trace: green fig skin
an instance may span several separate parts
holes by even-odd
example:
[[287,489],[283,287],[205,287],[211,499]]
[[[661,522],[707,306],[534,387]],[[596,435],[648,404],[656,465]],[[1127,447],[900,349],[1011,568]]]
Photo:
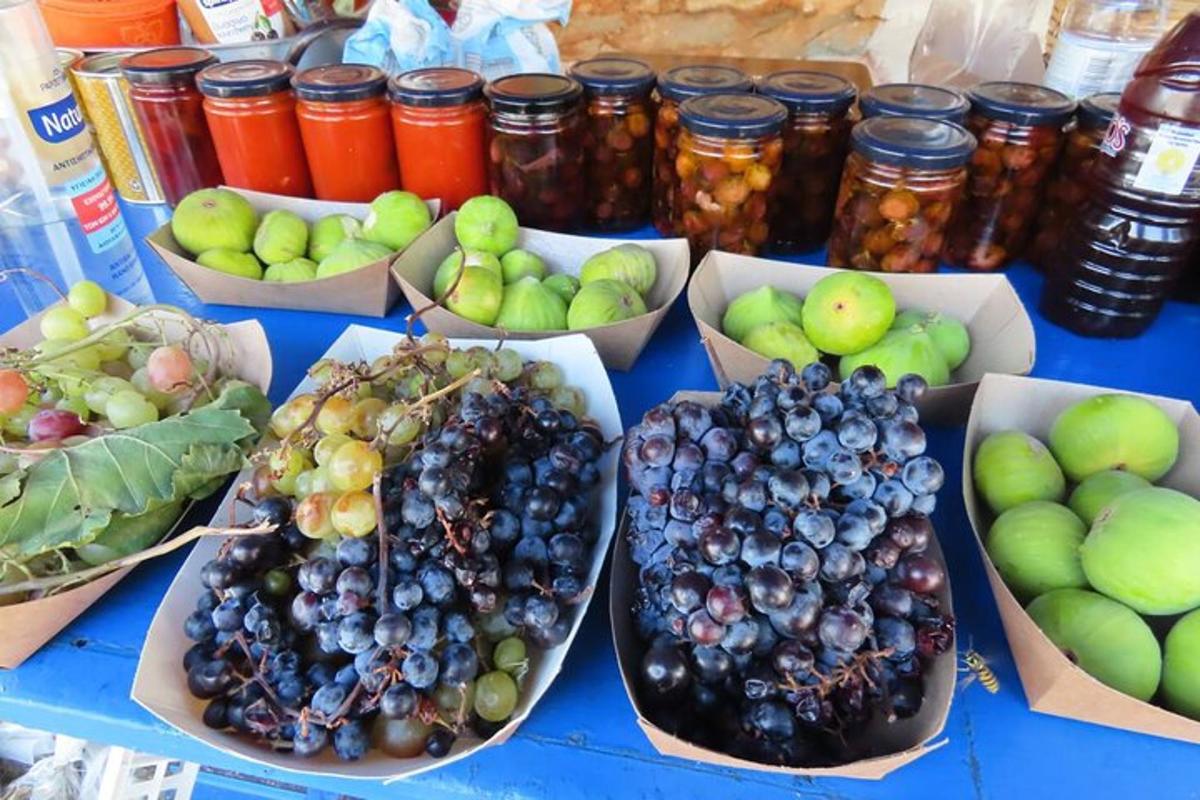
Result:
[[362,234],[362,227],[360,222],[352,216],[344,214],[332,214],[321,218],[312,227],[309,238],[308,257],[314,262],[318,263],[328,256],[338,244],[348,238],[360,238]]
[[744,345],[746,336],[756,327],[774,322],[786,321],[801,327],[803,319],[803,299],[789,292],[779,290],[772,286],[765,285],[740,295],[729,304],[722,318],[722,331],[727,336]]
[[367,216],[363,219],[361,236],[366,240],[379,243],[395,251],[403,250],[432,225],[432,215],[426,203],[414,193],[394,190],[381,194],[371,202]]
[[457,240],[463,248],[483,251],[499,257],[516,247],[520,231],[517,217],[511,206],[501,198],[489,195],[482,195],[470,199],[460,207],[455,218],[454,228]]
[[648,312],[639,294],[631,287],[619,281],[603,279],[583,285],[575,296],[568,310],[567,321],[569,330],[583,330],[624,321]]
[[464,265],[482,267],[494,272],[502,279],[503,275],[501,262],[495,255],[483,251],[455,249],[439,265],[435,272],[432,289],[434,298],[439,299],[443,297],[453,284],[459,272]]
[[847,380],[857,367],[872,365],[882,370],[886,377],[888,387],[894,387],[898,379],[906,374],[917,374],[924,378],[930,387],[944,386],[949,382],[949,370],[943,357],[930,337],[919,330],[904,329],[888,331],[879,342],[860,352],[842,357],[839,363],[839,372],[842,380]]
[[1081,400],[1061,412],[1052,425],[1049,437],[1049,445],[1066,474],[1072,481],[1080,482],[1096,472],[1111,469],[1125,469],[1153,483],[1166,474],[1177,460],[1179,449],[1179,431],[1172,419],[1155,404],[1144,398],[1120,394],[1101,394]]
[[891,327],[896,313],[895,300],[887,284],[875,276],[863,272],[840,271],[821,279],[813,286],[804,300],[803,327],[808,340],[822,352],[840,356],[859,352],[878,342]]
[[550,289],[560,296],[569,307],[581,285],[578,279],[572,275],[559,273],[547,276],[542,281],[543,285]]
[[1166,637],[1162,679],[1162,693],[1168,707],[1179,713],[1200,721],[1200,609],[1186,614],[1175,623]]
[[769,359],[783,359],[789,361],[797,371],[819,359],[819,354],[805,336],[802,327],[789,321],[776,321],[754,327],[744,338],[743,345],[759,355]]
[[965,362],[970,352],[971,341],[969,333],[965,325],[957,320],[937,312],[929,312],[910,310],[898,314],[892,324],[892,330],[918,328],[929,335],[945,360],[950,371],[954,371]]
[[505,287],[503,297],[495,323],[496,327],[519,332],[561,331],[567,329],[567,306],[554,291],[544,286],[536,277],[528,276]]
[[482,325],[491,326],[495,323],[503,299],[504,289],[500,275],[493,271],[482,267],[469,266],[464,268],[463,273],[457,284],[444,300],[445,306],[451,311],[464,318]]
[[263,273],[263,280],[269,282],[292,283],[315,280],[317,272],[317,264],[306,258],[298,258],[291,261],[272,265]]
[[1162,670],[1162,656],[1158,641],[1145,621],[1131,609],[1102,595],[1079,589],[1058,589],[1039,596],[1026,608],[1033,620],[1052,642],[1083,670],[1101,682],[1121,692],[1144,701],[1152,698],[1158,687]]
[[514,283],[530,275],[539,281],[546,276],[546,266],[543,260],[537,255],[526,250],[514,249],[504,254],[500,260],[503,280],[506,285]]
[[1047,501],[1032,501],[1005,511],[995,520],[986,538],[986,550],[997,570],[1018,598],[1029,599],[1054,589],[1067,588],[1088,588],[1088,582],[1080,564],[1079,547],[1086,536],[1086,526],[1067,506]]
[[251,252],[258,223],[257,214],[249,201],[236,192],[226,189],[210,188],[195,191],[183,198],[174,210],[170,224],[173,236],[181,247],[194,256],[213,249],[230,250],[241,253]]
[[1009,509],[1034,500],[1061,501],[1065,493],[1066,483],[1061,470],[1050,452],[1042,442],[1020,431],[1001,431],[990,435],[977,447],[973,461],[973,476],[976,488],[993,512],[999,514]]
[[1105,507],[1118,497],[1131,491],[1151,487],[1151,483],[1141,476],[1121,470],[1106,470],[1092,475],[1076,486],[1069,496],[1068,505],[1089,527],[1101,511]]
[[624,243],[592,256],[584,262],[580,269],[579,279],[583,286],[598,280],[617,280],[628,285],[644,298],[653,286],[657,277],[657,264],[654,255],[644,247],[633,243]]
[[393,251],[384,245],[360,239],[346,239],[336,246],[331,254],[318,265],[317,278],[323,278],[356,270],[391,256]]
[[217,248],[202,253],[196,258],[196,262],[204,267],[235,276],[258,280],[263,278],[263,267],[256,257],[251,253],[245,253],[227,249]]
[[1183,613],[1200,606],[1200,501],[1178,491],[1162,487],[1150,487],[1121,495],[1104,508],[1096,518],[1080,550],[1083,569],[1093,588],[1143,614],[1164,615]]
[[300,216],[285,210],[274,210],[266,213],[263,217],[254,238],[254,252],[261,261],[268,265],[285,262],[305,256],[307,252],[309,231],[307,223]]

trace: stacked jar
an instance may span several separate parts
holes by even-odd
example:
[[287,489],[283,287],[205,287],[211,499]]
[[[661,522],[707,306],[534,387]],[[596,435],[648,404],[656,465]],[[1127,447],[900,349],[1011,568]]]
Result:
[[1031,236],[1048,174],[1057,159],[1065,126],[1075,112],[1075,103],[1060,92],[1038,85],[1013,82],[990,82],[977,85],[968,94],[973,108],[966,124],[980,143],[972,158],[967,192],[956,213],[943,257],[951,264],[979,271],[991,271],[1002,267],[1021,254]]
[[1052,176],[1045,189],[1045,196],[1037,222],[1037,233],[1030,247],[1029,259],[1041,269],[1050,268],[1066,225],[1087,198],[1086,177],[1096,159],[1107,129],[1120,101],[1120,93],[1106,93],[1090,96],[1079,103],[1075,125],[1065,134],[1065,142]]
[[570,230],[582,226],[587,204],[583,143],[585,127],[581,100],[583,89],[576,80],[562,75],[532,73],[511,75],[491,82],[485,89],[491,111],[488,143],[489,181],[492,194],[500,196],[512,206],[522,224],[552,230]]
[[789,70],[768,75],[758,86],[759,93],[780,101],[788,110],[788,119],[783,128],[783,165],[776,181],[769,222],[771,231],[770,250],[787,253],[803,252],[820,247],[829,237],[842,170],[847,154],[854,117],[851,110],[857,94],[852,84],[836,75],[800,70]]
[[746,74],[735,68],[711,65],[680,66],[667,71],[657,80],[658,106],[655,124],[653,176],[651,199],[651,218],[656,229],[662,236],[680,236],[683,232],[681,221],[674,216],[679,181],[676,172],[680,126],[679,105],[689,98],[720,93],[747,92],[752,90],[753,82]]
[[649,220],[650,194],[647,190],[650,183],[654,146],[651,130],[655,112],[651,96],[656,80],[654,72],[643,62],[627,58],[601,57],[577,63],[569,72],[584,88],[586,106],[584,144],[587,181],[587,224],[596,230],[627,230],[642,226]]
[[307,69],[295,75],[292,82],[297,102],[296,111],[316,197],[324,201],[370,202],[381,193],[399,188],[400,184],[390,113],[386,96],[387,77],[380,69],[364,65],[340,64]]
[[876,86],[866,91],[860,101],[860,108],[863,118],[878,116],[907,116],[943,120],[961,125],[965,121],[971,105],[965,96],[953,89],[913,83],[894,83]]
[[147,142],[149,152],[167,204],[174,206],[188,194],[202,188],[218,186],[223,182],[223,176],[203,109],[203,98],[196,87],[196,75],[218,59],[203,48],[171,47],[145,51],[128,56],[121,62],[121,70],[130,86],[130,100]]
[[440,198],[444,210],[453,211],[471,198],[488,192],[486,145],[487,111],[483,98],[483,78],[469,70],[445,67],[434,67],[410,71],[393,78],[390,84],[391,113],[396,155],[403,188],[427,199]]
[[717,94],[687,99],[678,107],[681,129],[677,142],[679,151],[674,163],[678,189],[674,194],[673,219],[678,219],[689,242],[693,263],[697,262],[712,249],[755,256],[770,237],[770,196],[783,159],[782,127],[787,117],[787,108],[772,98],[750,94]]
[[946,121],[906,117],[878,116],[858,123],[851,134],[851,149],[842,178],[828,254],[829,266],[889,272],[934,272],[945,238],[947,225],[963,193],[967,178],[966,165],[976,144],[974,137],[962,127]]
[[313,189],[295,109],[295,102],[290,85],[293,69],[285,63],[266,60],[247,60],[210,65],[197,75],[197,85],[204,98],[203,108],[226,184],[238,188],[301,197],[311,197]]

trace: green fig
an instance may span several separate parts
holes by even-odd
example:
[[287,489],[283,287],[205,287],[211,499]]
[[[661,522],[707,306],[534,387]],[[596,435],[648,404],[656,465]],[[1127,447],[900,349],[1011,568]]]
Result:
[[194,256],[215,249],[246,253],[252,249],[258,221],[255,210],[244,197],[229,189],[209,188],[193,192],[182,199],[174,210],[171,221],[172,234],[181,247]]
[[517,282],[528,275],[540,280],[546,276],[546,267],[544,261],[534,253],[520,249],[514,249],[504,254],[500,260],[503,276],[503,280],[506,285]]
[[362,238],[385,245],[393,252],[403,250],[432,225],[432,216],[426,203],[414,193],[395,190],[382,193],[371,202],[368,213],[362,224]]
[[308,244],[308,225],[301,217],[289,211],[283,210],[271,210],[264,215],[254,238],[254,252],[262,262],[268,265],[290,261],[306,255]]
[[457,240],[464,249],[485,251],[499,257],[516,247],[519,236],[519,225],[517,217],[511,206],[501,198],[488,195],[482,195],[470,199],[461,206],[456,214],[454,227]]
[[495,325],[508,330],[522,332],[563,330],[567,329],[567,305],[558,294],[546,287],[535,276],[528,276],[506,286]]
[[1060,413],[1052,425],[1049,436],[1049,445],[1067,476],[1078,482],[1097,472],[1110,469],[1123,469],[1153,482],[1165,475],[1175,463],[1179,450],[1179,434],[1177,426],[1165,412],[1152,402],[1144,398],[1121,394],[1101,394],[1081,400]]
[[820,351],[836,355],[846,355],[859,352],[878,342],[890,328],[896,313],[895,301],[889,286],[880,279],[867,273],[851,271],[838,271],[821,279],[812,287],[804,301],[803,326],[806,336]]
[[917,374],[924,378],[930,387],[946,385],[950,380],[949,370],[944,358],[928,334],[918,330],[907,329],[888,331],[879,342],[859,352],[841,357],[839,364],[841,380],[846,380],[854,370],[861,366],[872,365],[882,370],[887,378],[887,387],[894,387],[898,379],[906,374]]
[[393,255],[393,251],[385,245],[361,239],[346,239],[336,246],[330,254],[318,265],[316,277],[323,278],[355,270],[364,267]]
[[546,276],[542,281],[545,286],[558,294],[569,306],[572,301],[579,290],[581,285],[579,281],[575,276],[563,273]]
[[952,371],[958,368],[966,359],[970,351],[970,337],[966,326],[957,320],[937,312],[929,312],[910,310],[898,314],[892,324],[892,329],[910,329],[915,326],[928,334],[946,361],[948,368]]
[[614,280],[597,280],[582,286],[574,298],[568,310],[568,329],[573,330],[581,330],[620,322],[647,313],[646,307],[641,297],[633,288],[622,282]]
[[490,326],[495,323],[500,309],[504,293],[504,287],[499,273],[483,267],[468,266],[463,269],[461,276],[452,290],[448,293],[443,302],[449,310],[464,318],[482,325]]
[[318,263],[330,254],[337,245],[347,238],[360,238],[362,234],[362,227],[360,222],[352,216],[344,214],[332,214],[321,218],[314,224],[310,233],[308,255],[311,260]]
[[1089,527],[1101,511],[1105,507],[1118,497],[1129,492],[1148,487],[1152,485],[1149,481],[1135,474],[1121,470],[1107,470],[1093,474],[1080,483],[1069,496],[1068,505]]
[[819,354],[805,336],[802,328],[793,322],[780,320],[756,326],[747,333],[742,342],[743,346],[768,359],[786,359],[798,371],[808,364],[819,360]]
[[1009,509],[1034,500],[1061,501],[1065,491],[1065,480],[1061,470],[1046,446],[1035,438],[1021,431],[1003,431],[990,434],[976,449],[973,462],[973,476],[976,489],[995,513],[999,514]]
[[1174,624],[1166,637],[1162,679],[1162,693],[1168,707],[1183,715],[1200,720],[1200,609],[1186,614]]
[[1087,588],[1088,582],[1080,564],[1079,547],[1084,540],[1086,529],[1082,521],[1066,506],[1047,501],[1035,500],[1012,508],[1000,514],[993,524],[986,538],[986,551],[1006,583],[1018,597],[1028,599],[1058,588]]
[[624,243],[592,256],[581,266],[579,278],[582,286],[597,280],[615,280],[623,282],[632,288],[644,298],[654,284],[657,276],[657,265],[654,255],[644,247],[633,243]]
[[251,253],[245,253],[227,249],[218,248],[202,252],[196,259],[197,263],[205,267],[232,275],[258,280],[263,277],[263,268],[257,258]]
[[307,258],[298,258],[291,261],[275,264],[268,267],[263,276],[263,281],[287,283],[303,282],[315,279],[317,275],[317,264]]
[[433,283],[433,297],[440,300],[453,285],[461,269],[465,266],[476,266],[495,272],[498,277],[502,277],[502,265],[498,258],[492,254],[484,251],[455,249],[439,265],[435,273]]
[[802,325],[803,318],[802,314],[803,300],[795,294],[777,289],[769,284],[739,295],[729,304],[722,318],[722,329],[725,334],[736,341],[743,344],[746,336],[752,329],[760,325],[781,321]]

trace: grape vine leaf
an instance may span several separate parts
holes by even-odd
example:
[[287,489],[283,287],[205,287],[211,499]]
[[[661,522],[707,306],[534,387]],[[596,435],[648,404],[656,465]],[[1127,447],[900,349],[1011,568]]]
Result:
[[15,470],[0,478],[0,507],[19,496],[21,482],[24,472],[20,470]]

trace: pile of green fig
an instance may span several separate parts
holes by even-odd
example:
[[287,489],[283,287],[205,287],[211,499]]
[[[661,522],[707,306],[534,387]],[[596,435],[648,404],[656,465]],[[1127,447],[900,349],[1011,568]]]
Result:
[[363,221],[346,214],[331,214],[316,221],[311,227],[300,215],[284,209],[269,210],[260,218],[248,200],[233,190],[219,188],[197,190],[183,199],[172,214],[171,229],[176,241],[203,267],[235,276],[270,282],[293,283],[309,281],[353,271],[391,256],[406,247],[432,225],[432,215],[426,203],[413,193],[393,190],[376,197]]
[[[1170,472],[1179,457],[1180,437],[1177,425],[1158,405],[1145,398],[1122,394],[1099,394],[1074,403],[1056,416],[1045,443],[1021,430],[1002,430],[988,435],[974,452],[972,470],[977,494],[996,515],[984,543],[994,567],[1043,632],[1082,669],[1107,685],[1144,701],[1154,700],[1183,715],[1200,719],[1200,502],[1189,494],[1154,484]],[[1154,631],[1168,631],[1162,644]]]
[[657,280],[657,265],[653,254],[642,246],[627,242],[591,256],[581,265],[578,277],[565,273],[550,273],[544,260],[536,253],[517,247],[521,231],[515,212],[503,199],[493,196],[479,196],[467,201],[459,210],[453,226],[459,246],[440,263],[433,278],[432,296],[454,314],[479,324],[516,332],[578,331],[624,321],[648,313],[645,298]]
[[934,387],[949,384],[951,373],[965,361],[970,351],[970,335],[962,322],[939,313],[914,310],[898,312],[894,296],[885,282],[865,272],[836,272],[816,282],[805,297],[765,285],[736,297],[728,306],[722,318],[722,332],[748,349],[768,359],[784,358],[797,365],[816,361],[824,354],[838,358],[837,369],[843,381],[860,366],[873,365],[884,371],[889,388],[904,374],[918,374]]

